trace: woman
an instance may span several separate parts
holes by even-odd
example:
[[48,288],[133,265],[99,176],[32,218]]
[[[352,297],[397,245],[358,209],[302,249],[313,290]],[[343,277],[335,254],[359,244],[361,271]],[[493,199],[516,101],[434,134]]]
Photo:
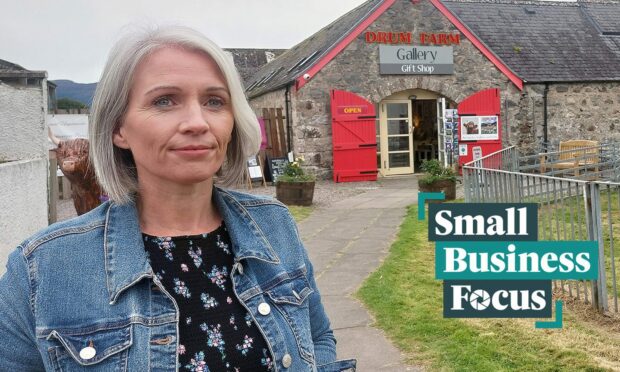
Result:
[[176,27],[157,30],[124,38],[112,50],[94,99],[90,127],[91,158],[98,179],[111,201],[76,219],[56,224],[28,239],[11,254],[5,275],[0,281],[0,371],[54,370],[147,371],[241,371],[338,371],[354,368],[355,361],[335,361],[335,340],[321,302],[308,258],[287,208],[273,200],[215,188],[214,177],[230,185],[241,179],[248,156],[257,152],[260,139],[257,121],[244,97],[242,86],[229,56],[194,30]]

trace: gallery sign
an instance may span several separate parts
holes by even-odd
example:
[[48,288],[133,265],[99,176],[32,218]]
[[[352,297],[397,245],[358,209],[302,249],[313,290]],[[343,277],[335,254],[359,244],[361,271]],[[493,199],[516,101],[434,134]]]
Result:
[[408,46],[379,45],[379,52],[380,74],[430,75],[447,74],[453,74],[454,70],[453,57],[453,47]]

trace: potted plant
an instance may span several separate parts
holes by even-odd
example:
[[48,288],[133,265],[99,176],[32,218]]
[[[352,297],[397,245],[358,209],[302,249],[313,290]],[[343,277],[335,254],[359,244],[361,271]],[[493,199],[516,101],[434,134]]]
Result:
[[421,168],[424,173],[423,177],[419,178],[418,181],[419,191],[426,192],[444,192],[445,196],[445,200],[454,200],[456,196],[456,184],[457,178],[453,168],[444,167],[438,160],[434,159],[425,161],[422,163]]
[[276,181],[276,198],[285,204],[290,205],[294,205],[311,206],[314,194],[315,178],[313,175],[306,174],[301,166],[304,161],[303,157],[298,157],[292,162],[286,164],[283,174],[278,177]]

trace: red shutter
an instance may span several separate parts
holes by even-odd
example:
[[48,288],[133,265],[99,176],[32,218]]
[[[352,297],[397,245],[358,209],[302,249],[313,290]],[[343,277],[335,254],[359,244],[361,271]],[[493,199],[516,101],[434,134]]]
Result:
[[[458,132],[459,134],[459,146],[467,146],[467,155],[459,155],[459,167],[473,160],[473,155],[474,151],[480,151],[481,155],[485,156],[502,149],[502,128],[500,116],[500,108],[501,106],[499,88],[491,88],[475,93],[462,101],[457,106],[459,118]],[[498,139],[488,140],[478,140],[470,141],[462,139],[462,123],[469,116],[497,116],[497,125]]]
[[375,120],[375,106],[358,95],[345,91],[331,90],[332,132],[333,154],[333,178],[335,182],[372,181],[377,180],[377,165],[376,154],[377,150]]

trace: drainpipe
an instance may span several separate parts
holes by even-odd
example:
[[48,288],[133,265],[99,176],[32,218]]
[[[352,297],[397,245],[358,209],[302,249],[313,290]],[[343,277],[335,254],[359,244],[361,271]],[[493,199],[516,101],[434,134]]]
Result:
[[285,110],[286,114],[287,148],[287,153],[291,151],[292,151],[292,146],[291,139],[292,141],[291,130],[292,132],[291,123],[291,113],[289,112],[291,108],[290,99],[290,86],[292,85],[286,85],[285,94]]
[[548,111],[548,98],[549,84],[550,83],[546,82],[543,94],[543,107],[544,111],[543,116],[543,133],[544,151],[547,152],[548,144],[548,117],[547,119]]

